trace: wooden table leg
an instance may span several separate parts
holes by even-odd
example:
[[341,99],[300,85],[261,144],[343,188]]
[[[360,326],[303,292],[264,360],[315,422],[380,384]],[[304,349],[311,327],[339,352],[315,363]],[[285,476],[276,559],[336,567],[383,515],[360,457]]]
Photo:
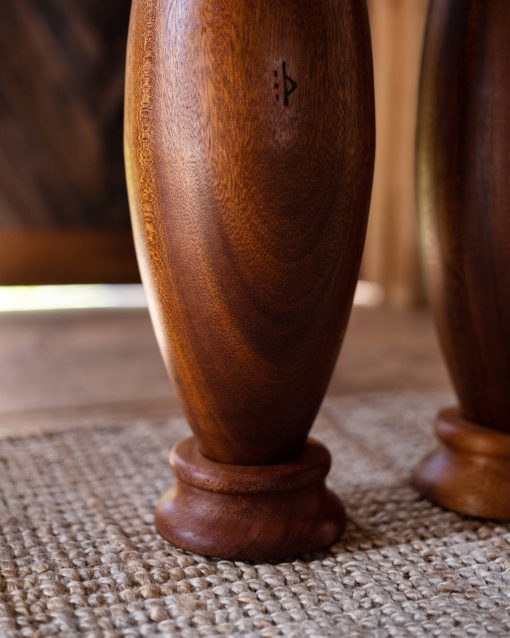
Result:
[[127,60],[126,164],[137,253],[159,344],[194,436],[175,446],[170,461],[178,482],[160,501],[155,519],[160,534],[181,547],[213,556],[241,559],[279,559],[326,546],[338,538],[344,525],[344,511],[338,499],[324,486],[331,459],[325,447],[307,437],[322,400],[338,354],[351,306],[365,234],[373,168],[374,122],[372,65],[366,6],[362,0],[286,0],[276,3],[265,0],[134,0]]
[[434,0],[431,6],[423,61],[417,149],[418,199],[431,295],[442,347],[460,403],[459,408],[443,411],[438,416],[436,430],[441,442],[440,448],[425,459],[416,474],[416,485],[423,494],[442,505],[467,514],[510,520],[510,3],[506,0]]

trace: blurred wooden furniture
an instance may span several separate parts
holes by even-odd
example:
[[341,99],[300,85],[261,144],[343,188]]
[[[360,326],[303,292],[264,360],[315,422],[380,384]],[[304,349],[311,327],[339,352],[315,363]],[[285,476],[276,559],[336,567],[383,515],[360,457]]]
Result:
[[[130,0],[5,0],[0,3],[0,47],[3,63],[0,67],[0,251],[3,256],[0,266],[0,284],[111,281],[126,282],[138,279],[130,231],[124,181],[121,142],[123,70]],[[378,138],[372,203],[361,277],[380,284],[390,305],[412,305],[424,299],[417,257],[412,163],[419,63],[427,0],[368,0],[374,55]]]
[[129,220],[122,153],[122,123],[125,50],[130,2],[124,0],[1,0],[0,5],[0,232],[0,284],[126,282],[138,280]]
[[129,191],[138,257],[159,344],[194,436],[176,445],[170,459],[178,483],[162,498],[156,513],[156,527],[165,538],[186,549],[218,557],[255,560],[281,559],[324,547],[337,539],[344,525],[344,512],[337,498],[324,486],[331,459],[322,444],[307,438],[332,374],[349,315],[363,248],[372,180],[374,145],[374,113],[369,21],[364,0],[295,2],[185,0],[181,2],[134,0],[127,60],[126,157]]
[[380,284],[388,306],[408,307],[425,302],[419,257],[415,202],[414,165],[416,118],[420,65],[425,24],[429,0],[368,0],[374,62],[374,69],[377,137],[374,181],[367,236],[361,270],[361,278]]
[[510,4],[505,0],[434,0],[430,12],[422,72],[417,154],[418,198],[432,303],[443,350],[459,400],[460,407],[440,412],[435,429],[442,445],[426,459],[417,472],[416,483],[422,493],[442,505],[466,514],[510,520],[510,83]]

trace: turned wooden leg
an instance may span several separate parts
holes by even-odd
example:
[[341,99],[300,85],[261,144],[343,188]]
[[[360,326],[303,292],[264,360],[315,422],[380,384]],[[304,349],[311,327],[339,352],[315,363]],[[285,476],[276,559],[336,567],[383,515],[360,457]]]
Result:
[[510,520],[510,3],[506,0],[434,0],[431,5],[423,60],[417,150],[418,199],[432,302],[442,347],[459,400],[459,407],[440,412],[435,426],[441,446],[423,461],[416,474],[416,485],[423,494],[440,504],[466,514]]
[[341,502],[324,486],[331,459],[325,447],[307,437],[324,395],[340,347],[352,303],[365,234],[373,168],[374,116],[371,52],[365,3],[360,0],[280,0],[133,0],[128,53],[125,133],[127,174],[137,253],[158,342],[194,436],[176,445],[169,459],[177,480],[175,486],[162,497],[156,513],[156,527],[165,538],[183,548],[218,557],[242,559],[279,559],[326,546],[338,538],[345,524]]

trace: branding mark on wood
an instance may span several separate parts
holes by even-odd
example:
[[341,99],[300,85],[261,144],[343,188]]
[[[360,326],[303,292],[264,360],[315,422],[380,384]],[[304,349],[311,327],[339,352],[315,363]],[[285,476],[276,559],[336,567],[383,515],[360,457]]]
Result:
[[289,106],[289,101],[290,95],[298,88],[297,82],[287,74],[287,64],[285,60],[281,64],[281,80],[277,81],[279,78],[279,72],[278,68],[274,70],[274,76],[275,80],[273,84],[273,88],[275,92],[275,100],[279,101],[281,93],[281,88],[283,88],[283,100],[284,106]]

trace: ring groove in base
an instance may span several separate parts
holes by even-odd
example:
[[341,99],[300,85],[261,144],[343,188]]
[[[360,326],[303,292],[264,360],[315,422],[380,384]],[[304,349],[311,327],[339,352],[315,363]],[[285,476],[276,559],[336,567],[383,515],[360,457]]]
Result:
[[176,484],[162,496],[156,511],[156,526],[159,533],[167,540],[184,549],[216,558],[257,561],[286,559],[328,546],[339,538],[345,526],[345,512],[339,500],[324,484],[330,465],[330,456],[325,447],[312,439],[307,442],[302,455],[293,462],[279,465],[243,466],[217,463],[202,456],[195,440],[191,438],[179,443],[171,452],[171,465],[176,475]]
[[484,427],[464,419],[456,408],[450,408],[439,412],[436,422],[436,431],[441,443],[438,449],[429,454],[421,463],[415,473],[413,482],[420,493],[428,499],[441,506],[459,513],[478,517],[505,521],[510,519],[510,435]]

